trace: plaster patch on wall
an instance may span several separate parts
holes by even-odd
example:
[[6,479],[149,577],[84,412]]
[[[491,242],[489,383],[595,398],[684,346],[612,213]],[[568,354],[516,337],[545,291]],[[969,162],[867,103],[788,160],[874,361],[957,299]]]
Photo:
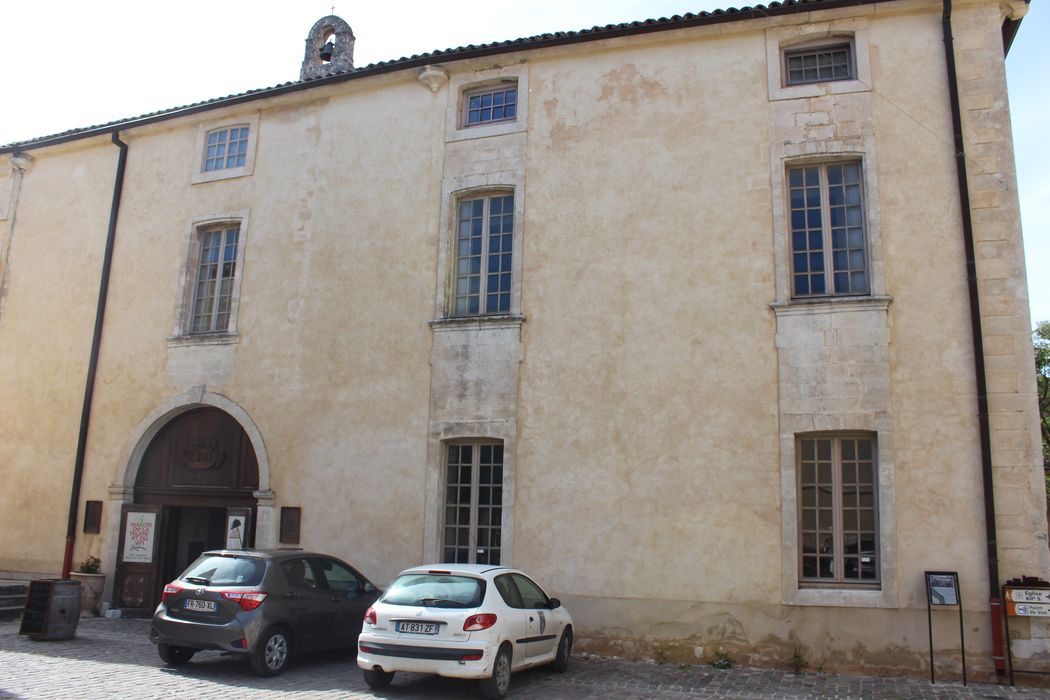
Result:
[[171,345],[168,349],[166,373],[168,387],[188,387],[198,385],[230,385],[234,379],[236,344],[195,345]]
[[665,86],[656,80],[643,76],[634,64],[627,64],[609,71],[603,76],[604,80],[601,91],[597,99],[601,101],[613,100],[618,103],[625,102],[637,107],[640,100],[649,100],[670,94]]

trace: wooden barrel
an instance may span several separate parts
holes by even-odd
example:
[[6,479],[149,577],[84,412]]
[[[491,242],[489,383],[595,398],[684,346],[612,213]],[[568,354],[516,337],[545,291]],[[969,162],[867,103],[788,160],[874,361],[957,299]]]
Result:
[[36,640],[66,640],[74,638],[79,619],[81,594],[79,581],[59,579],[32,580],[26,603],[20,633],[25,634]]

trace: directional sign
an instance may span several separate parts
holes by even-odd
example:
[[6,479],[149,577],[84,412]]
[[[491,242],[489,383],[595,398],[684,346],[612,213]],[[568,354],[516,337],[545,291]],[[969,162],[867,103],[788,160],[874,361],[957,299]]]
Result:
[[1050,604],[1046,603],[1007,603],[1007,614],[1011,616],[1029,616],[1050,617]]
[[1050,589],[1014,589],[1006,588],[1006,600],[1017,603],[1050,603]]

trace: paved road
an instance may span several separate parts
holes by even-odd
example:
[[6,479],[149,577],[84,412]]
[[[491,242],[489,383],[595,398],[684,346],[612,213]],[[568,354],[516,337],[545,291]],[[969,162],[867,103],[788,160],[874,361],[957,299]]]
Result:
[[[287,698],[306,700],[316,698],[358,699],[362,698],[446,700],[478,697],[475,683],[399,673],[391,687],[378,692],[366,688],[350,653],[333,653],[294,661],[282,676],[268,679],[254,677],[247,662],[211,651],[199,654],[189,666],[175,669],[164,666],[147,637],[149,621],[85,618],[80,621],[75,640],[42,642],[19,635],[16,622],[0,622],[0,700],[67,700],[181,698],[225,700]],[[1050,699],[1050,690],[989,685],[938,683],[915,679],[857,677],[751,669],[719,670],[703,666],[644,663],[577,655],[568,674],[556,674],[541,668],[514,675],[510,698],[556,700],[682,700],[686,698],[782,699],[915,698],[926,700],[995,700]]]

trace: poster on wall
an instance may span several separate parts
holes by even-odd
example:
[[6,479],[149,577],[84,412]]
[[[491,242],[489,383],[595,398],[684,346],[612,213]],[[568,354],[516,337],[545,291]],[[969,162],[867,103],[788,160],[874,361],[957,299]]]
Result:
[[151,563],[153,558],[157,514],[153,512],[128,512],[126,518],[123,559],[124,562]]
[[246,533],[246,518],[242,515],[229,515],[228,513],[227,518],[225,549],[239,550],[244,548]]

